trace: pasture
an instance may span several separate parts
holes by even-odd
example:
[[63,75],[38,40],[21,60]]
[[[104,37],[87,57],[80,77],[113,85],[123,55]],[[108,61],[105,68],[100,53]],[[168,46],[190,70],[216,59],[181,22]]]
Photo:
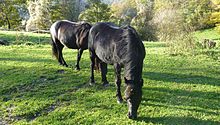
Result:
[[[145,42],[146,52],[146,56],[144,62],[143,77],[144,81],[143,92],[143,98],[140,106],[138,110],[138,120],[131,120],[127,118],[127,107],[126,103],[122,104],[117,104],[116,99],[116,88],[114,84],[114,71],[112,66],[108,66],[108,79],[110,83],[110,87],[103,87],[101,84],[101,77],[99,72],[95,72],[96,85],[92,86],[88,85],[90,73],[90,62],[88,49],[83,54],[80,64],[81,70],[79,71],[73,70],[76,60],[77,51],[65,48],[63,52],[65,60],[71,66],[67,68],[60,66],[55,58],[52,58],[51,47],[49,44],[49,35],[41,34],[37,34],[10,32],[0,31],[0,38],[9,40],[11,44],[8,46],[0,46],[0,124],[53,124],[57,125],[68,124],[121,124],[147,124],[156,125],[160,124],[165,125],[220,125],[220,119],[220,61],[219,57],[210,55],[210,53],[219,53],[219,48],[214,50],[200,50],[203,52],[193,55],[183,55],[171,56],[166,52],[167,48],[165,44],[160,42]],[[200,38],[204,32],[200,32],[195,35]],[[219,40],[220,36],[216,37],[210,35],[210,37]],[[124,82],[122,85],[122,94],[124,90]],[[209,33],[214,31],[205,31]]]

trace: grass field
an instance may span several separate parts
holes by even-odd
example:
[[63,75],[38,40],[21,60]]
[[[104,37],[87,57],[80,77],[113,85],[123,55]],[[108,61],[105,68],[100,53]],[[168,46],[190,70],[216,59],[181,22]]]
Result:
[[[12,44],[8,46],[0,46],[0,124],[32,124],[36,125],[43,124],[43,125],[50,124],[56,125],[69,124],[115,124],[122,125],[126,124],[175,125],[220,125],[220,63],[219,59],[213,58],[206,54],[199,54],[192,56],[185,56],[183,55],[171,56],[165,53],[167,49],[165,43],[155,42],[145,42],[146,51],[147,53],[144,61],[143,80],[144,78],[143,95],[143,99],[138,111],[138,120],[131,120],[127,118],[127,107],[126,103],[122,104],[117,104],[115,95],[116,91],[114,84],[114,72],[112,66],[108,67],[109,71],[107,76],[111,85],[108,87],[102,87],[100,73],[95,72],[95,76],[97,85],[93,86],[88,85],[90,73],[89,67],[90,63],[88,50],[84,52],[81,62],[81,71],[76,71],[72,69],[76,60],[76,50],[64,49],[64,57],[71,68],[66,68],[58,65],[57,61],[51,56],[51,47],[47,42],[49,43],[49,35],[23,34],[21,35],[16,32],[4,32],[0,31],[0,38],[8,39]],[[196,33],[200,38],[204,32]]]

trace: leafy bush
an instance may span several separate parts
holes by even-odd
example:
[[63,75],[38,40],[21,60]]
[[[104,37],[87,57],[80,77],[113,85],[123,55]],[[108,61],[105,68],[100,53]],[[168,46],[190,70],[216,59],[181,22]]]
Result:
[[220,31],[220,11],[219,13],[220,10],[219,4],[220,6],[220,0],[212,0],[214,11],[215,12],[212,12],[208,23],[212,24],[216,26],[215,28],[219,33]]
[[183,15],[185,23],[186,23],[196,30],[200,30],[201,29],[213,27],[213,25],[209,23],[209,18],[212,11],[213,10],[211,4],[210,0],[189,0],[182,4],[183,11]]
[[152,2],[149,0],[147,1],[142,3],[138,3],[137,6],[138,13],[137,14],[132,20],[131,23],[131,25],[135,27],[141,38],[141,39],[145,40],[152,41],[156,40],[155,31],[155,27],[152,23],[151,21],[154,15],[153,14],[153,2]]
[[112,14],[112,13],[109,6],[108,5],[103,3],[99,1],[97,2],[92,2],[91,6],[89,8],[82,12],[81,13],[79,16],[79,20],[83,20],[91,23],[102,22],[107,22],[109,21]]
[[194,39],[190,33],[191,31],[190,27],[185,22],[184,24],[184,19],[182,15],[181,14],[181,9],[174,8],[171,8],[167,9],[162,9],[156,13],[153,19],[153,21],[157,29],[156,32],[157,38],[161,41],[167,42],[167,43],[169,46],[169,52],[174,55],[192,51],[194,49],[195,45]]

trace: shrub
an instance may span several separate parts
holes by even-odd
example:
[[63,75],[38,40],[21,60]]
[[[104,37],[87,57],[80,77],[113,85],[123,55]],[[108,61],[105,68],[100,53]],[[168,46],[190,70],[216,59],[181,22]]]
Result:
[[81,20],[86,21],[91,23],[102,22],[107,22],[109,21],[112,14],[110,9],[108,5],[100,2],[101,1],[96,1],[98,2],[92,2],[92,3],[89,9],[84,10],[86,11],[81,12],[79,16],[79,20]]
[[150,1],[152,0],[148,0],[143,3],[137,3],[137,8],[138,12],[136,16],[132,19],[131,24],[131,25],[135,27],[141,38],[141,39],[145,40],[152,41],[156,40],[155,32],[155,28],[153,27],[155,27],[152,23],[151,21],[154,15],[153,14],[153,2]]
[[192,36],[190,27],[185,22],[184,24],[184,19],[181,12],[181,9],[169,8],[171,9],[162,9],[156,13],[153,19],[153,21],[157,29],[156,32],[157,38],[161,41],[163,41],[167,43],[169,47],[169,52],[174,55],[178,54],[182,54],[186,52],[190,52],[194,49],[195,45],[194,39]]

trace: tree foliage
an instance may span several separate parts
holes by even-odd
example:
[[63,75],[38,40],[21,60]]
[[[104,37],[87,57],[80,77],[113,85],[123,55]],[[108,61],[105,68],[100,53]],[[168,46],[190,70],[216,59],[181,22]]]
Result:
[[[20,27],[22,18],[19,12],[19,8],[24,5],[28,10],[30,17],[27,23],[26,28],[29,30],[44,29],[48,29],[52,23],[58,20],[66,19],[73,21],[78,21],[78,19],[90,22],[90,23],[103,22],[113,22],[120,26],[123,25],[132,25],[137,31],[140,35],[142,39],[146,40],[165,39],[169,40],[168,37],[175,36],[179,36],[173,34],[179,33],[176,31],[187,31],[185,32],[211,27],[215,25],[220,29],[220,17],[219,6],[220,0],[175,0],[119,0],[110,5],[103,3],[104,0],[87,0],[87,3],[83,5],[80,4],[81,0],[28,0],[28,2],[25,0],[0,0],[0,26],[6,26],[10,29],[11,28]],[[107,0],[104,2],[112,3]]]
[[211,24],[213,24],[217,27],[215,27],[217,31],[219,31],[220,33],[220,0],[212,0],[212,3],[214,10],[211,14],[209,22]]
[[75,7],[75,1],[69,0],[37,0],[33,1],[29,1],[28,6],[30,17],[27,23],[26,30],[27,28],[27,31],[31,30],[44,29],[48,29],[52,23],[58,20],[67,19],[67,20],[76,21],[78,16],[77,13],[77,11]]
[[151,21],[154,15],[153,10],[153,4],[154,6],[153,0],[143,0],[139,2],[136,2],[136,7],[137,13],[135,17],[131,20],[131,25],[135,27],[140,36],[143,40],[147,40],[151,41],[156,39],[155,33],[155,29],[153,23],[152,25]]
[[212,11],[211,3],[210,0],[189,0],[184,4],[182,5],[183,11],[183,16],[185,20],[186,23],[196,30],[207,28],[211,27],[213,25],[209,25],[208,20]]
[[21,24],[21,18],[19,14],[19,8],[21,8],[24,3],[25,5],[25,0],[1,0],[0,3],[0,27],[5,26],[7,26],[8,29],[12,29],[13,27],[13,29],[17,27]]
[[94,1],[90,1],[90,5],[91,4],[89,8],[82,12],[79,16],[79,20],[82,20],[87,21],[91,23],[102,22],[106,22],[110,20],[111,18],[112,13],[109,6],[108,5],[103,3],[98,0]]
[[37,1],[29,1],[28,9],[30,14],[30,17],[27,23],[26,30],[29,31],[39,29],[44,29],[49,28],[47,27],[51,24],[50,21],[50,16],[45,16],[48,15],[49,15],[49,0],[39,0]]
[[122,0],[121,2],[115,3],[111,5],[111,9],[113,13],[112,16],[116,19],[114,22],[119,25],[130,25],[130,24],[132,20],[137,14],[137,10],[135,0]]
[[185,21],[184,12],[182,6],[186,4],[189,1],[186,1],[178,0],[174,2],[170,0],[163,0],[164,3],[167,3],[165,4],[161,4],[161,1],[157,0],[159,1],[155,1],[155,12],[152,23],[153,22],[155,24],[156,32],[155,32],[158,39],[158,40],[166,42],[169,47],[169,51],[168,52],[172,54],[178,54],[193,51],[194,47],[194,40],[190,32],[192,32],[194,28],[191,28],[190,24],[189,24]]

